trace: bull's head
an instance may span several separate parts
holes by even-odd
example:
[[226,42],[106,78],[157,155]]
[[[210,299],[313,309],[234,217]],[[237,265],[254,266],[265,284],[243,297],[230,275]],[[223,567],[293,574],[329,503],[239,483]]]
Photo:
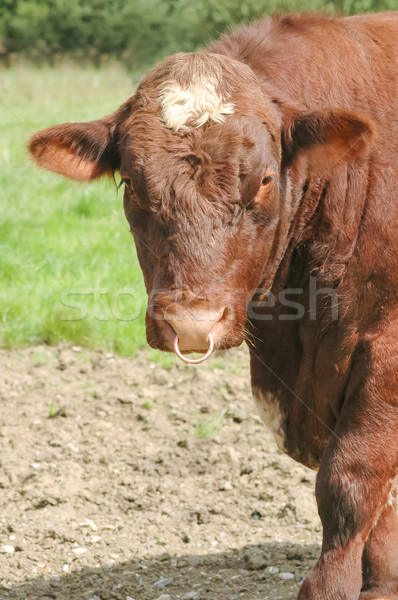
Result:
[[247,66],[224,56],[206,53],[176,55],[167,59],[144,79],[133,96],[113,114],[97,121],[59,125],[39,132],[30,140],[30,151],[39,165],[82,182],[119,171],[125,186],[124,200],[125,212],[133,234],[149,297],[146,321],[148,344],[162,350],[207,351],[209,347],[226,348],[239,345],[245,337],[248,304],[259,288],[269,289],[278,266],[285,252],[309,169],[313,178],[322,178],[333,164],[367,151],[372,122],[351,111],[298,112],[294,107],[278,104]]

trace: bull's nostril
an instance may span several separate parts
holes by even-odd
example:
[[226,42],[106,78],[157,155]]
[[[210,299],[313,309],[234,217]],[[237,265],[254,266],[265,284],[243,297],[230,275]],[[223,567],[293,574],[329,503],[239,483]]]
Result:
[[209,346],[209,334],[212,333],[212,343],[216,343],[218,339],[218,331],[214,327],[223,319],[224,309],[210,309],[206,306],[201,306],[193,308],[191,305],[186,306],[173,303],[168,306],[164,311],[164,319],[172,329],[174,333],[172,338],[167,334],[169,341],[173,345],[176,334],[178,337],[178,349],[183,353],[196,351],[207,353]]
[[190,359],[182,354],[179,348],[179,340],[178,335],[175,336],[174,345],[174,350],[177,356],[184,362],[188,364],[199,364],[203,362],[212,354],[214,347],[214,342],[213,337],[210,332],[208,335],[209,346],[207,352],[201,357],[197,359]]
[[234,319],[234,314],[233,307],[229,305],[227,305],[224,309],[220,318],[219,321],[233,321]]

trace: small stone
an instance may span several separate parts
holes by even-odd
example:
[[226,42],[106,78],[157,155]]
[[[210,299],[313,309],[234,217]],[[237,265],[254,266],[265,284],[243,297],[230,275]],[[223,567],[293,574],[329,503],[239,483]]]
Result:
[[166,594],[163,594],[156,599],[157,600],[172,600],[172,597],[170,595]]
[[69,565],[65,563],[64,565],[63,563],[62,570],[65,573],[69,572]]
[[168,561],[170,558],[170,554],[168,553],[163,553],[158,557],[158,561],[163,562]]
[[5,580],[1,580],[3,581],[0,581],[1,588],[5,589],[6,590],[12,590],[12,587],[9,585],[5,583]]
[[79,526],[82,527],[87,527],[91,529],[92,531],[96,531],[98,530],[98,526],[90,519],[85,519],[83,522],[79,523]]
[[99,536],[91,536],[90,541],[92,543],[96,543],[100,541],[101,541],[102,538]]
[[262,514],[258,511],[256,510],[251,513],[251,518],[255,520],[259,520],[263,518]]
[[180,600],[197,600],[199,597],[199,593],[194,591],[192,591],[183,595]]
[[165,587],[173,582],[173,578],[169,578],[163,577],[161,578],[152,585],[155,587]]
[[221,481],[219,487],[219,491],[228,491],[232,490],[232,483],[229,481]]
[[52,575],[54,576],[50,576],[50,581],[52,581],[56,582],[61,580],[60,576],[58,575]]
[[85,548],[79,547],[81,548],[76,548],[72,549],[72,553],[73,552],[77,555],[81,555],[87,552],[87,549]]
[[3,554],[9,554],[14,553],[15,549],[13,546],[9,545],[2,545],[0,548],[0,553]]
[[169,379],[168,374],[163,371],[156,371],[152,376],[152,383],[159,385],[165,385],[168,383]]
[[265,571],[266,572],[270,574],[275,574],[279,572],[279,568],[274,566],[270,566],[266,568]]
[[136,580],[139,585],[143,585],[143,579],[141,575],[140,574],[136,574],[135,576]]
[[121,404],[126,405],[131,404],[133,403],[133,399],[130,397],[126,397],[118,396],[117,399]]
[[266,568],[268,564],[269,560],[268,559],[263,552],[256,551],[250,550],[244,554],[244,558],[246,565],[247,570],[261,570]]
[[294,579],[294,574],[290,572],[282,572],[279,574],[279,578],[285,580],[290,580]]
[[135,599],[130,596],[126,596],[126,600],[133,600]]

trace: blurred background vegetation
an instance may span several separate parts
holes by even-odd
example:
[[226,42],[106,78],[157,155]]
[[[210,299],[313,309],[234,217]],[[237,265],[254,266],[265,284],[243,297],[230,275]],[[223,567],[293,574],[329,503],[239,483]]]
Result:
[[278,11],[321,10],[335,13],[350,14],[398,9],[398,0],[111,0],[0,0],[0,57],[10,66],[17,53],[37,62],[55,62],[66,55],[74,58],[79,62],[91,62],[98,66],[111,57],[123,62],[131,70],[147,66],[176,51],[190,51],[208,43],[210,39],[232,26]]

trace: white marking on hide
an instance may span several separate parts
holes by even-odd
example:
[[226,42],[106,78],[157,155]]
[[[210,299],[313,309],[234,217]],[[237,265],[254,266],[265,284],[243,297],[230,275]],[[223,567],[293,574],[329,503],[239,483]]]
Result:
[[260,418],[271,431],[279,449],[285,453],[288,452],[285,445],[286,437],[283,426],[285,418],[281,409],[280,401],[276,396],[269,392],[263,392],[254,386],[253,390],[253,394]]
[[217,80],[211,76],[206,78],[196,76],[192,76],[191,80],[187,87],[183,88],[177,81],[166,81],[161,84],[160,89],[160,100],[162,111],[162,119],[164,126],[176,132],[188,124],[198,128],[207,122],[220,123],[225,120],[225,115],[233,114],[234,110],[234,104],[225,100],[220,94],[217,89]]
[[398,481],[396,480],[390,492],[387,504],[393,508],[398,515]]

